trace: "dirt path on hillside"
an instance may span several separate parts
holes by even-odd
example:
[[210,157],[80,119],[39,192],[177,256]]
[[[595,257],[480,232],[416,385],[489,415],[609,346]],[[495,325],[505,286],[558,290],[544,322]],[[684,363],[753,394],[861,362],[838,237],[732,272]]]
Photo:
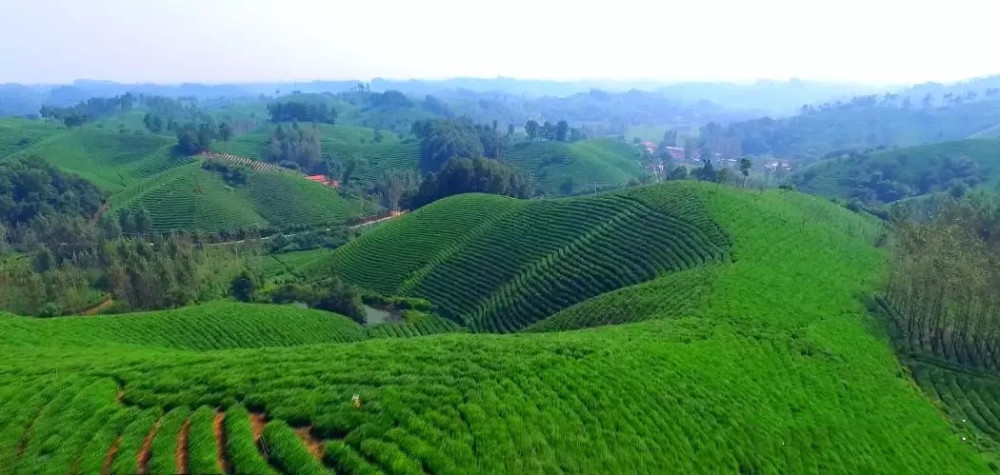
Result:
[[255,444],[259,442],[267,422],[265,413],[249,412],[249,416],[251,425],[253,440]]
[[367,221],[365,220],[358,224],[351,226],[350,229],[354,229],[368,225],[375,224],[394,219],[406,213],[406,211],[393,211],[387,216]]
[[154,438],[161,424],[161,420],[157,420],[154,424],[149,432],[144,439],[140,450],[137,456],[137,473],[144,474],[148,473],[148,462],[150,457],[151,445]]
[[213,428],[217,449],[217,464],[223,474],[231,473],[231,468],[228,460],[226,456],[226,434],[224,429],[225,413],[217,410],[214,416],[213,423]]
[[110,198],[101,203],[98,209],[91,218],[91,221],[95,223],[98,222],[105,212],[110,208],[111,202]]
[[307,449],[316,459],[321,460],[323,453],[323,442],[321,439],[314,437],[311,431],[313,426],[304,426],[306,427],[295,428],[294,432]]
[[112,297],[106,297],[102,302],[95,306],[82,312],[81,315],[88,316],[93,316],[98,314],[102,311],[110,307],[114,304]]
[[101,474],[110,473],[111,465],[119,449],[121,441],[121,435],[115,437],[115,439],[110,447],[109,447],[102,464]]
[[188,455],[187,451],[188,433],[191,421],[190,417],[182,426],[178,436],[178,442],[175,457],[175,466],[177,470],[177,473],[187,473],[187,461]]

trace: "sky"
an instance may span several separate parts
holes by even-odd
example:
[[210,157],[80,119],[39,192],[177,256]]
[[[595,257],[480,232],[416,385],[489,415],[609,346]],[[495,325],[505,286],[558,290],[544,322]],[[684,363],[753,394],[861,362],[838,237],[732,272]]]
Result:
[[0,82],[63,83],[80,78],[134,82],[237,82],[390,78],[504,77],[546,79],[650,79],[672,81],[783,79],[793,78],[879,84],[945,82],[1000,73],[995,51],[1000,35],[995,19],[1000,7],[996,0],[828,0],[647,0],[531,1],[359,0],[0,0]]

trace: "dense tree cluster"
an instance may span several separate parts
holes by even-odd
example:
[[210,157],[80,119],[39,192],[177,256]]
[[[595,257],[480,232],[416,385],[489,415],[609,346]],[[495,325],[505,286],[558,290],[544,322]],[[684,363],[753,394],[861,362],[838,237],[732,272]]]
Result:
[[109,98],[94,97],[80,103],[75,106],[62,108],[49,106],[42,106],[38,113],[42,118],[49,119],[62,120],[67,127],[74,127],[97,118],[113,115],[131,110],[137,99],[132,93],[126,94]]
[[565,120],[561,120],[554,124],[548,121],[541,124],[534,120],[528,120],[525,124],[524,129],[529,141],[533,141],[539,138],[544,140],[566,142],[573,142],[586,139],[586,133],[577,128],[571,128]]
[[187,155],[195,155],[210,150],[212,142],[216,139],[217,127],[212,122],[204,122],[199,124],[195,124],[191,123],[183,125],[176,129],[176,133],[178,141],[177,149],[180,154]]
[[464,120],[440,119],[428,119],[415,122],[412,126],[411,130],[415,136],[422,140],[421,168],[427,172],[433,172],[438,170],[449,160],[457,157],[476,158],[484,156],[484,148],[480,133],[470,121]]
[[299,169],[309,173],[324,173],[328,171],[322,159],[321,138],[321,133],[315,125],[303,126],[294,121],[290,127],[280,123],[275,129],[268,143],[265,156],[267,160],[288,167]]
[[334,124],[337,116],[337,110],[322,102],[290,100],[286,101],[272,103],[267,106],[272,122],[279,122],[298,121],[305,122],[313,122]]
[[892,215],[896,241],[893,254],[893,273],[885,299],[890,306],[898,342],[906,351],[932,356],[963,365],[993,370],[1000,369],[1000,200],[997,196],[977,193],[958,201],[948,197],[916,207],[895,206]]
[[61,172],[38,157],[22,160],[0,161],[0,224],[8,226],[29,223],[42,216],[59,217],[88,217],[96,213],[100,206],[103,198],[102,193],[89,182]]
[[361,297],[358,290],[335,276],[312,283],[291,283],[283,285],[273,290],[265,297],[272,302],[281,304],[292,303],[304,303],[310,307],[337,313],[344,315],[362,324],[366,321]]
[[391,210],[398,210],[403,203],[413,197],[418,190],[421,182],[421,177],[416,172],[409,170],[387,170],[378,178],[372,191],[377,195],[381,206]]
[[990,175],[977,161],[959,150],[940,149],[940,151],[924,150],[918,155],[911,155],[904,151],[891,151],[845,152],[830,161],[815,165],[794,176],[793,180],[797,186],[808,186],[815,180],[821,180],[830,175],[836,175],[838,184],[848,189],[849,199],[856,199],[867,205],[889,203],[913,196],[946,191],[959,196],[967,189],[981,183]]
[[248,183],[252,170],[248,167],[243,165],[216,160],[209,160],[202,163],[202,168],[220,174],[224,181],[231,186],[238,187],[244,186]]
[[511,165],[494,160],[479,158],[453,158],[438,172],[429,174],[421,185],[418,195],[414,199],[415,206],[420,206],[451,195],[475,192],[497,194],[527,199],[536,193],[535,187],[527,173]]
[[712,121],[701,128],[698,135],[700,143],[709,150],[734,158],[740,155],[765,156],[812,160],[820,158],[831,151],[851,149],[868,149],[884,146],[906,146],[964,138],[988,128],[1000,122],[1000,107],[996,101],[957,103],[950,107],[934,108],[903,107],[893,104],[888,105],[874,96],[857,97],[849,103],[817,109],[806,107],[800,115],[779,119],[767,117],[731,123],[724,126]]
[[142,239],[121,239],[105,242],[100,249],[100,260],[106,271],[100,283],[104,290],[112,294],[116,300],[126,302],[131,309],[148,309],[167,308],[185,305],[196,298],[198,288],[191,283],[198,281],[196,273],[200,258],[189,239],[181,236],[160,237],[152,236],[152,242]]
[[414,104],[409,98],[399,91],[391,90],[380,94],[376,93],[372,95],[370,100],[372,107],[386,109],[399,109],[412,108]]

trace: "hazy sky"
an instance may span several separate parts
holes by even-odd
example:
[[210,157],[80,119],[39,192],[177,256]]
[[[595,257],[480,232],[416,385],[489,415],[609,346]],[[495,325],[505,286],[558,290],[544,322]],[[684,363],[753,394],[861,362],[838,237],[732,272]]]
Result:
[[457,76],[575,79],[582,78],[636,78],[682,80],[735,80],[800,78],[888,83],[943,81],[1000,73],[996,50],[1000,34],[996,19],[1000,4],[995,0],[829,0],[694,0],[482,1],[410,0],[0,0],[0,82],[66,82],[76,78],[105,79],[128,82],[202,82],[373,78],[439,78]]

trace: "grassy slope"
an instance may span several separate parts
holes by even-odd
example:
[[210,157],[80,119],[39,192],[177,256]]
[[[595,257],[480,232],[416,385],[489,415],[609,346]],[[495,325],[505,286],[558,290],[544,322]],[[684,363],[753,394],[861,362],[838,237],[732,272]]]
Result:
[[228,348],[247,348],[355,341],[364,339],[364,329],[345,317],[320,311],[289,306],[254,305],[225,302],[214,303],[172,310],[109,316],[67,317],[47,321],[29,317],[0,316],[4,330],[0,343],[4,345],[36,345],[57,341],[64,344],[101,347],[110,343],[197,350]]
[[61,132],[11,156],[36,155],[63,169],[90,181],[99,187],[111,192],[119,191],[138,180],[168,168],[184,163],[184,159],[174,159],[169,154],[169,149],[176,141],[166,136],[122,134],[94,128],[81,128]]
[[[107,127],[99,128],[93,125],[71,130],[59,129],[54,125],[36,121],[5,119],[0,122],[0,158],[7,156],[13,158],[36,155],[67,171],[88,180],[109,193],[113,210],[144,207],[150,212],[156,230],[233,230],[241,228],[267,227],[314,226],[342,222],[360,212],[360,206],[321,185],[290,176],[268,173],[255,173],[246,187],[233,188],[222,181],[217,174],[203,170],[195,158],[173,156],[172,151],[175,139],[161,135],[120,133]],[[358,127],[336,126],[337,133],[344,136],[359,136]],[[135,119],[133,114],[100,122]],[[387,132],[388,139],[396,138]]]
[[377,229],[335,252],[329,260],[315,264],[316,275],[332,267],[348,280],[380,292],[409,294],[430,299],[446,314],[471,327],[491,331],[516,331],[580,300],[656,277],[662,274],[726,258],[727,239],[707,217],[702,204],[688,187],[675,186],[634,189],[600,196],[543,201],[520,201],[483,195],[462,196],[441,201]]
[[896,169],[897,181],[910,185],[914,190],[918,190],[921,173],[926,170],[936,169],[942,166],[942,160],[951,157],[967,157],[977,162],[980,168],[987,176],[986,186],[994,186],[1000,182],[1000,139],[968,139],[906,148],[894,149],[878,152],[860,160],[846,158],[838,158],[822,161],[793,175],[792,180],[800,190],[829,197],[850,198],[852,189],[860,182],[868,180],[873,170],[879,170],[882,164],[888,161],[896,161],[897,157],[904,156],[910,157],[905,168]]
[[570,178],[574,183],[574,191],[582,191],[593,187],[595,182],[600,187],[625,184],[632,178],[639,178],[643,172],[634,148],[611,139],[593,139],[569,144],[557,142],[540,142],[516,144],[502,158],[529,172],[543,191],[548,195],[556,196],[564,194],[560,187]]
[[[123,384],[125,407],[154,408],[133,424],[149,427],[164,407],[230,406],[239,400],[276,420],[313,426],[313,434],[326,440],[327,463],[350,473],[372,465],[386,471],[427,470],[444,473],[605,472],[805,472],[986,473],[985,460],[951,431],[938,412],[907,379],[883,338],[877,335],[860,299],[882,277],[883,254],[867,244],[876,231],[871,222],[815,198],[792,193],[750,193],[704,185],[691,185],[732,238],[734,262],[718,265],[708,296],[688,315],[595,329],[527,335],[450,335],[259,350],[186,351],[76,343],[53,337],[32,345],[0,343],[0,460],[7,467],[70,460],[86,446],[62,444],[46,459],[38,458],[45,438],[57,435],[61,441],[90,438],[78,415],[99,412],[107,418],[128,410],[114,403],[114,381]],[[360,411],[350,405],[355,393],[364,401]],[[60,324],[59,320],[35,321],[39,328]],[[86,449],[103,454],[109,442]],[[20,440],[26,440],[24,455],[17,456]],[[0,319],[5,330],[12,319]]]
[[777,149],[771,151],[774,155],[789,157],[820,157],[833,150],[873,148],[882,145],[906,147],[965,138],[996,125],[1000,122],[1000,100],[987,100],[946,107],[925,109],[915,106],[909,109],[890,107],[846,107],[780,119],[773,126],[775,134],[783,137]]
[[55,124],[19,119],[13,119],[1,118],[0,123],[0,159],[28,148],[60,132]]
[[[542,142],[515,144],[502,158],[530,173],[547,195],[556,196],[564,194],[559,187],[569,178],[574,179],[576,192],[592,189],[595,180],[600,187],[623,185],[631,179],[642,176],[643,170],[637,159],[637,152],[633,146],[611,139],[594,139],[574,143]],[[349,159],[354,158],[362,159],[362,165],[353,173],[357,180],[366,186],[372,184],[385,171],[397,169],[418,170],[421,152],[421,142],[411,139],[403,139],[387,131],[383,131],[383,140],[379,143],[373,142],[374,129],[354,126],[319,124],[322,137],[322,153],[327,158]],[[227,143],[217,143],[212,147],[218,151],[262,160],[272,125],[267,130],[238,137]]]

